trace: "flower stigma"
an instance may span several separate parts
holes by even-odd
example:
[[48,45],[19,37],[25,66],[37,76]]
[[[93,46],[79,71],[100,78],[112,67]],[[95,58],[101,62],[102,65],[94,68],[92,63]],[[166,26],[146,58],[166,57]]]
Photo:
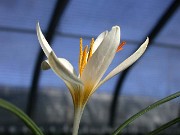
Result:
[[121,43],[120,44],[117,49],[116,52],[118,52],[122,50],[124,45],[127,43],[124,41]]

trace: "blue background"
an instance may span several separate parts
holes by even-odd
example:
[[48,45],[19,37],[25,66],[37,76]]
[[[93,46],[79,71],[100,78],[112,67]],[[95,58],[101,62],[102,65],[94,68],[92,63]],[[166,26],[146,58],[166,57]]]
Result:
[[[79,37],[85,37],[84,42],[85,44],[89,44],[91,36],[95,38],[103,31],[110,30],[112,26],[117,25],[121,26],[121,41],[126,41],[127,43],[124,47],[124,49],[117,54],[113,62],[109,68],[106,74],[129,56],[143,42],[157,22],[173,1],[171,0],[135,0],[112,0],[114,1],[96,0],[87,1],[79,0],[75,0],[69,2],[61,19],[52,44],[52,47],[59,57],[63,57],[69,60],[76,69],[77,70],[78,65]],[[11,87],[23,87],[29,90],[31,83],[32,77],[36,60],[40,47],[37,38],[35,28],[36,22],[39,21],[43,32],[46,32],[51,15],[56,2],[55,0],[31,0],[27,1],[19,0],[9,1],[5,0],[1,0],[0,5],[0,86]],[[127,95],[136,95],[156,97],[164,97],[172,93],[179,91],[180,85],[180,64],[179,60],[180,54],[180,9],[178,9],[174,15],[168,20],[168,22],[163,29],[155,39],[144,55],[132,69],[123,86],[122,94]],[[62,80],[61,80],[51,71],[42,71],[39,87],[53,87],[66,88]],[[118,75],[99,88],[98,92],[102,93],[106,92],[112,94],[116,84]]]

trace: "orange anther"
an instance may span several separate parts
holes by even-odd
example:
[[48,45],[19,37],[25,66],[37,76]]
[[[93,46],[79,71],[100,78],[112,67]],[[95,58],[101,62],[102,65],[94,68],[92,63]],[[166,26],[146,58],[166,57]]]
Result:
[[80,40],[80,46],[79,59],[79,73],[81,71],[81,67],[83,54],[83,41],[81,37]]
[[116,52],[118,52],[122,50],[124,45],[127,43],[124,41],[121,43],[120,44],[117,49]]
[[94,38],[92,38],[90,43],[90,47],[88,57],[87,62],[91,57],[92,55],[92,51],[94,43]]
[[81,76],[84,69],[87,63],[87,55],[88,45],[84,48],[83,53],[81,64],[80,75]]

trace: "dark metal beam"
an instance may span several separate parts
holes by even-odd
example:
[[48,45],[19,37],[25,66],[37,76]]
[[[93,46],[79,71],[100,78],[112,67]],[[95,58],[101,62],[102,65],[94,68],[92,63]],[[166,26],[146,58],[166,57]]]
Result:
[[[110,107],[109,126],[113,127],[114,125],[115,118],[116,116],[116,112],[118,101],[118,99],[120,95],[124,81],[125,81],[128,74],[135,64],[133,65],[127,69],[120,75],[116,85],[112,99],[111,105]],[[172,16],[178,8],[180,4],[180,1],[178,0],[174,0],[167,10],[165,12],[158,21],[157,23],[152,30],[148,35],[151,43],[153,42],[153,41],[159,33],[163,28],[168,21]]]
[[[15,32],[13,33],[33,34],[33,35],[37,32],[35,31],[37,30],[33,29],[17,28],[4,26],[0,26],[0,32],[12,32],[10,33]],[[179,43],[175,44],[173,43],[169,44],[171,43],[156,42],[152,42],[156,44],[156,46],[164,48],[179,49],[180,49]],[[79,39],[79,37],[82,37],[82,35],[80,34],[65,33],[63,33],[58,31],[56,32],[56,36],[58,36],[70,38]],[[139,41],[128,39],[122,39],[125,41],[129,44],[139,44]],[[83,35],[83,40],[84,39],[91,40],[93,36],[94,37],[96,37],[99,35],[92,35],[94,36],[90,35],[92,36],[88,35]]]
[[[28,96],[27,109],[26,111],[29,116],[32,118],[35,105],[37,98],[37,92],[39,80],[41,71],[40,68],[41,62],[43,61],[44,55],[44,54],[41,48],[40,48],[38,56],[36,62],[34,70],[33,79],[32,77],[32,82],[29,94]],[[68,0],[57,0],[54,10],[49,23],[47,30],[46,37],[47,41],[51,44],[52,41],[55,33],[55,31],[58,26],[59,21],[68,3]]]

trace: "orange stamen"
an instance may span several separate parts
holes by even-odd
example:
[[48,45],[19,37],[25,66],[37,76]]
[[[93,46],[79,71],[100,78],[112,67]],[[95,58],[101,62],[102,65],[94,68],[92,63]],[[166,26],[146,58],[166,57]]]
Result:
[[80,77],[84,69],[86,64],[87,64],[87,53],[88,47],[87,45],[84,49],[82,59],[80,73]]
[[80,46],[79,59],[79,73],[81,70],[81,66],[83,54],[83,45],[82,41],[83,43],[82,38],[80,38]]
[[94,43],[94,38],[92,38],[90,43],[90,47],[88,57],[87,62],[91,57],[92,55],[92,51]]
[[123,47],[126,43],[124,40],[118,47],[116,51],[117,52],[121,51],[123,48]]

